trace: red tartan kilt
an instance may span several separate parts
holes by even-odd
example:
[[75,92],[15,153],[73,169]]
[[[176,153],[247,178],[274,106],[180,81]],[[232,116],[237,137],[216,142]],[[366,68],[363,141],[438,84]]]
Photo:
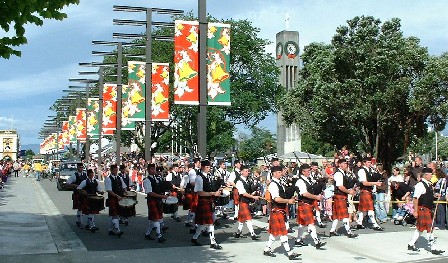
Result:
[[110,197],[109,195],[108,199],[109,211],[109,216],[110,216],[114,217],[119,216],[119,210],[118,199],[114,197]]
[[332,214],[333,219],[336,219],[341,220],[345,218],[349,218],[347,200],[347,196],[341,195],[334,195],[333,200],[333,211],[332,209],[333,216]]
[[313,203],[313,207],[316,211],[320,211],[319,202],[318,200],[314,200]]
[[233,188],[232,192],[233,194],[233,196],[234,204],[237,205],[239,204],[239,193],[237,188]]
[[195,214],[195,224],[202,225],[211,225],[214,223],[212,206],[213,200],[212,198],[198,198],[198,202],[197,207]]
[[190,204],[190,211],[194,213],[196,213],[198,205],[198,195],[197,193],[193,193],[192,196],[192,200]]
[[73,205],[72,204],[72,209],[74,209],[81,210],[83,205],[82,196],[79,192],[75,191],[74,191],[72,195]]
[[82,205],[82,213],[86,215],[91,214],[99,214],[99,211],[97,210],[91,210],[89,205],[89,201],[88,198],[83,198]]
[[374,210],[373,201],[373,197],[372,192],[366,190],[362,190],[360,194],[360,198],[358,207],[358,211],[364,212],[368,211],[372,211]]
[[252,217],[250,209],[249,204],[244,202],[242,202],[240,203],[239,204],[238,219],[238,223],[239,222],[243,223],[248,220],[252,220]]
[[285,222],[286,218],[286,212],[283,210],[276,209],[272,209],[270,214],[269,221],[269,227],[268,232],[274,236],[278,236],[287,235],[288,232],[286,228]]
[[148,219],[152,221],[156,221],[162,219],[163,219],[163,211],[161,199],[151,198],[148,197],[147,199],[148,213]]
[[430,232],[431,230],[433,219],[431,210],[425,207],[421,206],[419,206],[418,209],[418,213],[416,225],[416,228],[421,232],[425,231]]
[[185,195],[184,193],[183,209],[184,210],[189,210],[191,206],[192,198],[192,193],[186,193]]
[[303,226],[314,224],[313,204],[308,204],[304,202],[300,202],[299,201],[297,211],[298,209],[297,218],[297,223]]

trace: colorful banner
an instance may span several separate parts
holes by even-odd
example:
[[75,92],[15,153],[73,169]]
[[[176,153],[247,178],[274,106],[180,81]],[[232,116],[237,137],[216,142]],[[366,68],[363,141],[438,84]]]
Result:
[[231,105],[230,94],[230,24],[214,23],[208,23],[207,44],[207,89],[208,105]]
[[76,123],[76,116],[69,116],[68,120],[69,124],[69,143],[76,143],[77,141]]
[[76,108],[76,137],[78,140],[83,142],[86,141],[87,137],[86,113],[86,109],[84,108]]
[[[124,112],[129,120],[138,121],[145,121],[145,94],[146,90],[145,77],[145,73],[146,63],[139,61],[128,61],[128,82],[126,103],[124,106],[126,107]],[[123,98],[122,101],[126,101]]]
[[169,63],[152,63],[152,99],[151,103],[152,121],[169,121],[169,100],[168,102],[169,94]]
[[117,85],[115,84],[104,84],[103,91],[103,108],[102,127],[102,131],[104,134],[105,130],[115,130],[117,126],[116,127],[117,121]]
[[58,135],[58,147],[59,151],[64,150],[63,135],[64,134],[60,133]]
[[65,145],[69,145],[70,141],[69,128],[69,121],[63,121],[62,124],[61,135],[62,133],[62,143],[65,147]]
[[99,136],[99,99],[97,98],[88,98],[87,109],[87,134],[92,137],[89,138],[93,139]]
[[199,21],[187,21],[175,20],[174,53],[174,61],[175,65],[174,76],[174,103],[176,104],[199,105],[199,80],[198,76],[199,64],[198,45]]
[[122,104],[121,129],[124,130],[135,130],[135,121],[129,119],[129,113],[132,107],[132,103],[130,99],[129,93],[130,93],[129,85],[122,85]]

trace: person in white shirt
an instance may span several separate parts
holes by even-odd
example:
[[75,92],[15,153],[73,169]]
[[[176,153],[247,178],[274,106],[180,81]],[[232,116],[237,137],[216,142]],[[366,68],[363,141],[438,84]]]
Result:
[[[94,232],[100,228],[95,226],[94,214],[99,214],[99,210],[93,209],[90,206],[88,196],[95,195],[98,193],[103,194],[98,180],[94,178],[94,173],[92,169],[88,169],[87,174],[88,178],[85,180],[83,180],[77,188],[84,196],[82,209],[83,213],[87,215],[88,219],[86,223],[86,229]],[[104,199],[101,199],[103,203],[104,203]]]
[[227,186],[232,186],[233,188],[232,195],[233,195],[234,215],[228,219],[232,220],[236,220],[238,216],[239,204],[239,195],[238,191],[236,187],[236,183],[240,178],[241,174],[240,173],[241,163],[239,160],[235,160],[234,163],[234,168],[232,172],[230,174],[226,182]]
[[109,209],[110,224],[109,229],[109,235],[112,235],[120,237],[123,233],[120,229],[119,224],[119,206],[118,202],[123,199],[126,191],[126,185],[118,174],[118,165],[114,164],[110,166],[110,175],[104,179],[105,190],[108,194],[108,199],[106,202],[108,203]]

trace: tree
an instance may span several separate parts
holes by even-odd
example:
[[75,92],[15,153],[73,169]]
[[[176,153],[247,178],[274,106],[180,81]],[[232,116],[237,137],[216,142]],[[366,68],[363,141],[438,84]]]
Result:
[[[302,57],[304,65],[297,88],[284,97],[283,104],[285,121],[299,123],[304,132],[322,141],[338,147],[345,145],[356,151],[373,152],[375,157],[387,167],[406,150],[413,135],[420,137],[425,134],[428,118],[433,117],[434,121],[446,119],[446,112],[440,110],[445,109],[447,89],[445,76],[441,74],[444,64],[439,62],[438,66],[429,66],[444,58],[431,58],[426,48],[420,46],[417,37],[403,37],[399,18],[394,18],[381,24],[381,21],[369,16],[363,16],[347,21],[348,26],[339,26],[330,44],[313,43],[306,47]],[[444,127],[443,123],[438,121],[440,130]],[[430,90],[432,85],[439,88]],[[431,96],[425,96],[426,92],[430,92]],[[422,102],[427,103],[423,107]],[[302,106],[297,109],[296,105]]]
[[68,16],[59,10],[71,4],[78,4],[80,0],[19,0],[21,1],[13,0],[4,0],[0,7],[0,26],[4,31],[9,32],[12,24],[15,31],[14,36],[0,38],[0,57],[8,59],[11,55],[20,56],[21,52],[13,48],[27,43],[27,39],[25,36],[25,31],[24,24],[34,24],[42,27],[44,19],[51,19],[62,20]]
[[251,134],[249,139],[244,140],[240,143],[238,155],[240,158],[246,161],[255,161],[258,157],[264,156],[275,153],[276,138],[271,132],[265,129],[254,126],[251,129]]

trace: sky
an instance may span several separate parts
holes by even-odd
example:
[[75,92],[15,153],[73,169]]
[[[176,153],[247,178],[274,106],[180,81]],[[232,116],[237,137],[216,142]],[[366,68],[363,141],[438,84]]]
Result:
[[[180,9],[197,14],[198,0],[166,0],[162,1],[134,0],[81,0],[79,5],[72,5],[64,9],[68,16],[64,21],[45,20],[42,27],[31,25],[26,27],[27,44],[18,48],[23,52],[21,57],[12,57],[8,60],[0,58],[0,130],[13,128],[17,130],[20,136],[21,144],[36,144],[42,142],[38,137],[38,133],[47,117],[56,114],[48,108],[57,100],[64,95],[63,89],[67,89],[69,85],[78,85],[78,83],[69,82],[69,78],[77,78],[79,71],[90,70],[77,64],[81,62],[100,61],[100,57],[92,57],[91,51],[110,51],[110,48],[90,45],[92,40],[114,41],[112,32],[133,33],[141,33],[144,28],[113,25],[112,18],[144,20],[143,14],[135,13],[113,12],[113,5],[122,5]],[[356,16],[370,15],[383,21],[396,17],[401,18],[402,30],[405,36],[417,36],[421,41],[421,45],[428,48],[430,54],[439,55],[448,50],[448,1],[444,0],[319,0],[229,0],[225,1],[207,0],[207,13],[219,19],[247,19],[260,29],[259,37],[269,40],[274,43],[267,47],[267,52],[274,53],[276,33],[286,29],[299,31],[300,38],[299,42],[300,50],[312,42],[320,42],[329,43],[338,26],[345,25],[346,21]],[[276,117],[272,115],[260,123],[260,127],[266,128],[272,132],[276,133]],[[167,21],[168,15],[153,15],[153,21]],[[0,30],[0,37],[11,34]],[[284,19],[289,14],[289,29]]]

